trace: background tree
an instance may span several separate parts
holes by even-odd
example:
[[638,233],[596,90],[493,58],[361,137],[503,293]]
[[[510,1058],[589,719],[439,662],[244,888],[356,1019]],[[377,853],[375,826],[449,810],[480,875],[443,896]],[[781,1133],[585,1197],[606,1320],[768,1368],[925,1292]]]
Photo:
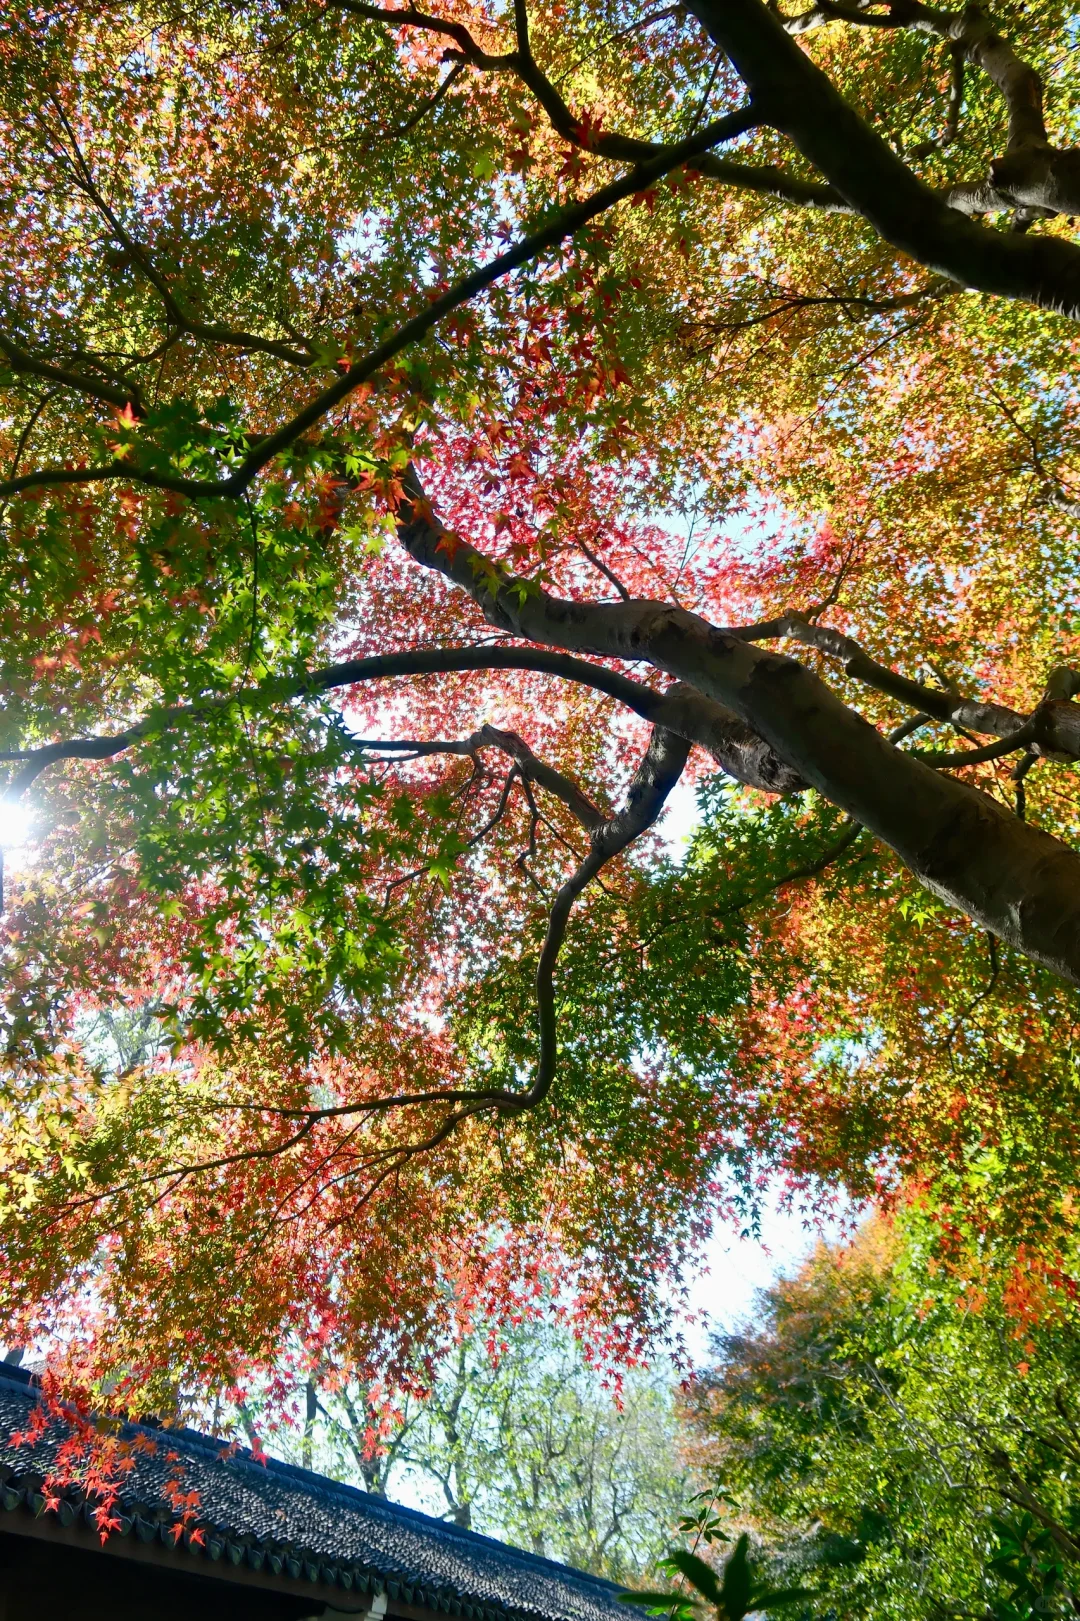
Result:
[[766,1542],[777,1572],[802,1578],[817,1594],[806,1615],[877,1617],[975,1615],[1005,1619],[1075,1613],[1078,1576],[1077,1422],[1072,1399],[1079,1342],[1074,1310],[1045,1310],[1047,1283],[1036,1264],[1002,1276],[988,1261],[943,1270],[927,1250],[925,1222],[913,1214],[899,1231],[872,1220],[847,1251],[820,1247],[795,1276],[765,1291],[762,1316],[744,1332],[717,1340],[715,1367],[696,1382],[688,1410],[702,1468],[718,1471],[739,1502],[738,1520]]
[[359,1390],[324,1368],[317,1380],[307,1382],[296,1427],[276,1430],[275,1449],[388,1497],[422,1501],[432,1513],[616,1580],[634,1580],[650,1573],[672,1537],[690,1486],[678,1459],[672,1369],[629,1371],[616,1392],[586,1360],[571,1332],[549,1321],[533,1320],[503,1330],[481,1323],[445,1357],[431,1391],[405,1397],[392,1409],[372,1390]]
[[[712,1218],[778,1170],[809,1201],[933,1182],[958,1231],[1070,1253],[1080,892],[1074,795],[1076,381],[1072,17],[1062,8],[955,14],[904,1],[790,13],[753,1],[492,9],[451,0],[430,13],[343,0],[176,9],[153,0],[67,1],[5,22],[1,230],[13,272],[2,288],[3,712],[8,804],[35,805],[41,848],[5,894],[3,1292],[14,1341],[59,1329],[86,1373],[152,1389],[155,1406],[269,1365],[290,1335],[363,1381],[409,1382],[475,1311],[511,1317],[552,1277],[606,1356],[630,1358],[670,1321],[676,1281]],[[119,1007],[163,1021],[172,1047],[121,1074],[85,1035],[91,1013]],[[674,865],[649,833],[682,778],[702,781],[705,823],[687,862]]]

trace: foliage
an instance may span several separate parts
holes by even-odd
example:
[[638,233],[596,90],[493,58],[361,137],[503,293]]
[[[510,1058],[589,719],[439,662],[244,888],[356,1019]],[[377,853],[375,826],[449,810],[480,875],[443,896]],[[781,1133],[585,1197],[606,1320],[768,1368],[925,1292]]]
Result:
[[652,1614],[666,1614],[691,1621],[696,1609],[706,1605],[714,1610],[718,1621],[741,1621],[752,1612],[766,1614],[798,1602],[808,1595],[802,1588],[775,1589],[755,1579],[749,1548],[749,1535],[743,1532],[724,1563],[720,1575],[700,1557],[685,1549],[674,1549],[662,1563],[672,1576],[679,1576],[698,1596],[696,1600],[673,1599],[671,1594],[633,1592],[625,1595],[626,1601],[647,1607]]
[[1073,1612],[1080,1565],[1077,1419],[1073,1400],[1080,1343],[1075,1307],[1060,1299],[1046,1311],[1046,1278],[1030,1256],[1010,1270],[988,1255],[946,1268],[934,1258],[926,1217],[913,1210],[897,1228],[872,1219],[847,1251],[820,1247],[795,1276],[766,1291],[760,1323],[717,1342],[718,1362],[698,1383],[689,1406],[701,1467],[718,1469],[738,1499],[738,1519],[765,1541],[776,1573],[807,1578],[815,1593],[806,1615],[885,1618],[984,1615],[1006,1621]]
[[[1004,143],[1009,108],[979,41],[913,2],[781,20],[757,0],[667,8],[583,0],[511,8],[442,0],[431,15],[348,0],[61,1],[22,8],[0,25],[0,232],[12,272],[0,290],[0,742],[10,766],[4,802],[33,805],[34,859],[6,873],[1,948],[0,1289],[8,1339],[66,1347],[69,1374],[160,1410],[265,1374],[289,1339],[359,1384],[409,1391],[476,1315],[512,1321],[552,1283],[601,1361],[632,1361],[672,1327],[686,1270],[718,1215],[751,1222],[762,1178],[777,1172],[807,1204],[931,1187],[945,1253],[1031,1254],[1068,1311],[1077,1093],[1074,689],[1077,423],[1071,206],[1017,200],[996,168],[989,211],[1024,229],[972,222],[970,185]],[[1006,155],[1065,173],[1078,119],[1069,8],[1004,3],[997,24],[1045,90],[1049,132]],[[702,824],[683,861],[650,831],[682,769],[701,790]],[[761,30],[810,96],[754,84],[731,20]],[[100,1021],[151,1020],[159,1040],[137,1060],[102,1049]],[[859,173],[909,176],[864,204],[836,179],[852,141]],[[958,735],[998,740],[954,768]],[[819,146],[789,120],[823,107]],[[755,638],[798,645],[798,661],[759,651]],[[896,194],[923,234],[881,212]],[[876,109],[890,145],[846,107]],[[961,56],[963,116],[948,111]]]

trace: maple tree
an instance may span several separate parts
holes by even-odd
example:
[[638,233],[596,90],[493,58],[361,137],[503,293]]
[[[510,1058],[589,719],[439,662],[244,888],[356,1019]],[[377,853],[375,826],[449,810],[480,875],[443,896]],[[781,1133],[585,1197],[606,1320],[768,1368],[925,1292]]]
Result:
[[[3,714],[8,806],[33,803],[39,845],[5,887],[5,1291],[13,1334],[90,1332],[93,1365],[171,1390],[269,1360],[286,1327],[332,1358],[403,1380],[472,1311],[524,1309],[556,1280],[627,1357],[670,1309],[672,1282],[718,1207],[778,1167],[796,1188],[887,1195],[908,1179],[935,1181],[950,1242],[995,1226],[1069,1240],[1080,867],[1069,775],[1079,752],[1075,619],[1077,188],[1069,12],[822,4],[800,15],[756,1],[393,9],[351,0],[204,5],[60,2],[5,19],[3,197]],[[105,1058],[89,1033],[99,1010],[123,1005],[156,1024],[166,1045],[140,1062]],[[704,820],[684,863],[649,834],[679,779],[700,782]]]

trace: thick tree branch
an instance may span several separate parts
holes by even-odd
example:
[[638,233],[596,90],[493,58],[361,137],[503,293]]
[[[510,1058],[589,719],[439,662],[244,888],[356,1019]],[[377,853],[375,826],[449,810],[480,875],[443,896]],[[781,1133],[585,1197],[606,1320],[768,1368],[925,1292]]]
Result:
[[438,34],[454,40],[465,59],[472,65],[489,69],[505,69],[514,67],[515,53],[489,53],[481,47],[469,29],[462,23],[428,14],[411,5],[399,8],[382,7],[362,0],[333,0],[340,9],[364,19],[397,27],[407,27]]
[[412,8],[391,9],[368,4],[363,0],[334,0],[335,4],[349,13],[398,28],[402,27],[437,33],[454,41],[463,63],[484,71],[511,72],[521,80],[539,101],[556,133],[571,144],[623,163],[653,160],[665,149],[661,143],[611,132],[597,131],[586,136],[579,121],[535,59],[529,41],[527,15],[524,5],[517,0],[514,9],[516,49],[498,54],[484,50],[464,24],[447,19],[439,18]]
[[688,0],[688,7],[726,54],[768,122],[792,139],[805,158],[884,239],[925,266],[969,288],[1030,303],[1080,318],[1080,248],[1059,239],[1004,233],[971,221],[920,182],[882,137],[869,127],[786,31],[784,25],[761,0]]
[[705,747],[733,775],[775,792],[796,792],[803,784],[740,719],[702,694],[677,684],[662,693],[602,666],[543,648],[480,647],[456,649],[424,649],[346,661],[311,672],[295,680],[270,679],[259,686],[184,706],[168,707],[153,711],[137,724],[111,736],[59,741],[32,749],[0,753],[0,759],[19,764],[2,797],[17,800],[47,767],[71,759],[111,759],[168,727],[197,724],[215,711],[235,704],[283,702],[373,681],[403,677],[511,669],[542,673],[590,687],[614,699],[655,726],[661,726]]
[[792,206],[810,208],[821,212],[855,216],[859,211],[833,186],[795,176],[776,166],[744,164],[710,154],[687,166],[694,171],[723,184],[773,197]]
[[994,28],[980,6],[971,3],[960,12],[941,10],[913,0],[887,0],[885,12],[823,0],[811,11],[785,21],[785,29],[794,35],[829,21],[879,28],[904,28],[926,33],[951,44],[954,63],[947,142],[955,136],[962,87],[962,65],[966,61],[983,71],[1002,94],[1008,113],[1007,154],[990,162],[988,179],[955,187],[948,195],[950,205],[970,215],[1019,208],[1029,218],[1080,213],[1080,151],[1053,148],[1046,132],[1041,77]]
[[795,38],[834,21],[870,28],[892,29],[902,26],[890,12],[872,12],[854,5],[842,5],[829,0],[821,0],[812,7],[792,16],[783,15],[777,10],[786,32]]
[[[527,20],[521,3],[515,7],[517,49],[496,54],[484,50],[464,25],[409,8],[396,10],[365,4],[363,0],[334,0],[346,11],[394,27],[412,27],[440,34],[455,41],[462,64],[484,71],[513,72],[537,99],[556,133],[572,145],[613,161],[642,161],[663,151],[660,143],[612,131],[586,129],[537,63],[528,42]],[[834,187],[796,177],[775,166],[739,163],[710,154],[689,166],[697,173],[724,185],[768,195],[792,205],[832,213],[851,214],[859,212]],[[815,10],[784,21],[788,32],[797,34],[826,21],[838,19],[883,27],[904,26],[893,19],[829,4],[827,0]],[[962,96],[962,54],[958,54],[959,74],[954,70],[946,132],[942,142],[929,143],[935,149],[955,138]],[[955,188],[957,195],[953,205],[973,214],[1011,205],[992,203],[989,209],[965,203],[967,188]]]
[[894,0],[890,10],[898,25],[928,34],[959,47],[967,61],[985,73],[1003,95],[1008,113],[1008,149],[1049,145],[1042,103],[1042,87],[1040,77],[993,28],[988,18],[978,5],[970,5],[960,12],[949,12],[921,4],[916,0]]
[[762,651],[743,637],[670,604],[646,601],[612,604],[571,602],[498,575],[476,549],[448,533],[436,520],[413,474],[398,533],[416,562],[445,574],[473,597],[490,623],[534,642],[611,657],[644,659],[735,712],[795,773],[889,845],[919,881],[986,928],[1063,977],[1080,984],[1080,856],[1054,838],[1022,822],[982,793],[902,752],[841,701],[813,672],[788,658]]

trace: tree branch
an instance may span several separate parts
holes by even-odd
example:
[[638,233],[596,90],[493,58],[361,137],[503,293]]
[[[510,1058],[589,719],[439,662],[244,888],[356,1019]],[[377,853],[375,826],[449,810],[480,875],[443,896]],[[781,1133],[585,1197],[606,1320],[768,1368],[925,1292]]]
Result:
[[122,409],[129,405],[141,412],[140,392],[136,384],[130,383],[121,387],[51,363],[24,349],[5,334],[0,333],[0,353],[6,360],[8,368],[17,375],[31,375],[76,391]]
[[384,139],[399,139],[412,130],[440,104],[456,81],[464,71],[466,63],[458,62],[451,66],[450,71],[438,86],[434,94],[423,103],[419,109],[396,128],[387,132]]
[[964,755],[930,757],[937,763],[978,763],[975,755],[989,760],[1031,741],[1037,754],[1052,753],[1080,759],[1080,707],[1068,701],[1078,689],[1075,674],[1066,667],[1052,673],[1044,698],[1033,716],[1027,716],[1007,706],[972,699],[910,680],[872,659],[858,642],[838,631],[812,623],[799,613],[789,613],[776,619],[733,631],[738,637],[751,642],[789,638],[841,660],[847,675],[959,730],[978,732],[1010,740],[1006,747]]
[[70,759],[110,759],[169,726],[195,724],[212,712],[234,704],[281,702],[381,679],[507,669],[534,671],[583,684],[607,695],[656,726],[661,726],[703,746],[733,775],[774,792],[796,792],[802,781],[737,717],[702,694],[676,684],[663,693],[606,668],[549,649],[481,647],[454,649],[425,649],[345,661],[286,682],[273,677],[257,686],[193,704],[156,709],[130,728],[110,736],[65,740],[30,749],[0,753],[0,759],[21,763],[1,797],[17,800],[48,766]]
[[167,1167],[69,1202],[67,1212],[141,1187],[181,1181],[206,1171],[225,1169],[237,1164],[280,1157],[305,1141],[320,1121],[348,1116],[381,1114],[393,1109],[434,1104],[453,1105],[442,1121],[424,1140],[391,1146],[367,1158],[362,1169],[388,1163],[391,1169],[442,1144],[463,1121],[492,1108],[509,1115],[535,1108],[547,1096],[557,1072],[558,1050],[554,974],[574,903],[600,870],[654,824],[685,765],[690,750],[687,741],[657,726],[630,785],[624,807],[610,819],[599,818],[591,830],[590,851],[558,891],[550,914],[535,978],[540,1050],[531,1086],[515,1093],[502,1089],[437,1089],[315,1109],[283,1109],[223,1101],[217,1108],[280,1116],[299,1123],[281,1142]]
[[[454,40],[462,54],[461,62],[484,71],[514,72],[539,101],[556,133],[575,147],[614,161],[641,162],[658,157],[665,149],[660,143],[611,131],[590,130],[586,138],[580,121],[536,62],[528,43],[527,19],[522,28],[523,8],[516,12],[517,50],[496,54],[484,51],[464,25],[408,9],[394,10],[366,4],[363,0],[335,0],[345,11],[396,27],[412,27],[440,33]],[[855,212],[833,188],[795,177],[776,167],[743,164],[708,154],[687,165],[696,173],[726,185],[770,195],[795,206],[847,214]]]
[[630,593],[618,577],[601,558],[578,537],[573,543],[581,552],[592,566],[612,585],[621,599],[625,601],[630,601]]
[[556,893],[537,969],[536,986],[540,1051],[532,1084],[523,1092],[489,1091],[440,1091],[334,1106],[321,1110],[274,1110],[294,1118],[317,1119],[438,1101],[492,1104],[511,1114],[534,1107],[547,1095],[556,1072],[558,1048],[554,985],[554,973],[575,901],[606,864],[623,851],[657,820],[671,791],[681,775],[689,754],[689,742],[657,726],[631,782],[623,808],[608,820],[601,819],[591,830],[590,851]]
[[760,0],[686,0],[712,40],[723,49],[767,121],[793,140],[802,154],[836,190],[890,244],[932,270],[972,289],[1032,303],[1076,318],[1080,317],[1080,247],[1056,238],[1007,234],[973,222],[924,185],[878,134],[870,128],[786,31],[783,22]]
[[50,468],[17,477],[0,484],[0,497],[31,488],[97,482],[117,479],[196,497],[239,497],[274,458],[404,350],[427,335],[445,317],[518,268],[574,235],[593,219],[719,143],[744,133],[759,121],[750,104],[682,142],[673,144],[585,199],[560,209],[553,219],[459,281],[352,366],[273,433],[261,438],[231,475],[223,479],[192,479],[176,473],[164,473],[126,461],[80,469]]
[[1037,713],[1019,731],[995,743],[967,751],[945,752],[922,750],[911,751],[915,757],[939,769],[951,769],[995,760],[1019,749],[1026,749],[1032,742],[1037,730],[1038,718]]
[[342,10],[365,19],[398,27],[409,27],[428,32],[434,32],[454,40],[469,64],[489,69],[499,70],[514,67],[514,53],[495,54],[484,51],[464,24],[424,13],[412,5],[400,8],[389,8],[367,3],[363,0],[333,0]]
[[1035,210],[1037,214],[1074,213],[1080,209],[1080,152],[1053,149],[1046,132],[1041,78],[994,29],[981,7],[973,3],[958,13],[940,10],[913,0],[886,0],[886,13],[821,0],[813,10],[785,21],[785,30],[794,35],[833,20],[864,27],[905,28],[932,35],[951,44],[954,64],[946,142],[955,136],[963,90],[963,64],[965,60],[984,71],[1004,97],[1008,114],[1007,156],[991,161],[988,181],[954,187],[948,198],[951,205],[969,213],[992,212],[1014,207]]
[[624,808],[613,817],[593,830],[590,852],[556,894],[537,970],[536,990],[540,1036],[540,1055],[533,1083],[516,1108],[531,1108],[548,1094],[557,1066],[557,1030],[553,977],[574,902],[603,867],[656,821],[689,756],[689,742],[657,726],[629,788]]
[[235,330],[219,324],[203,322],[191,316],[180,306],[165,277],[158,271],[145,247],[125,227],[98,187],[71,124],[58,99],[53,95],[50,99],[74,154],[74,161],[67,160],[66,165],[74,183],[106,222],[113,237],[143,276],[157,291],[169,319],[178,330],[202,340],[264,353],[298,366],[309,367],[315,356],[296,351],[286,344],[241,330]]
[[693,333],[718,334],[749,330],[797,311],[821,307],[834,308],[853,318],[893,313],[916,306],[927,300],[953,296],[960,291],[948,278],[933,278],[930,282],[907,293],[877,298],[866,295],[837,293],[821,294],[801,294],[776,284],[764,283],[765,293],[774,300],[771,307],[762,312],[742,318],[718,316],[690,323],[689,330]]
[[940,138],[924,141],[911,150],[910,155],[914,158],[922,158],[943,150],[954,143],[958,137],[963,107],[965,84],[965,55],[961,46],[954,41],[950,43],[950,80],[945,127]]
[[430,740],[375,740],[349,737],[350,744],[363,751],[381,749],[395,752],[408,751],[410,758],[444,755],[474,756],[484,747],[495,747],[512,759],[524,779],[536,783],[561,800],[582,827],[591,831],[604,824],[605,816],[571,779],[539,758],[519,735],[487,724],[465,739],[454,741]]
[[834,186],[796,177],[776,166],[744,164],[710,154],[687,166],[693,171],[723,184],[773,197],[792,206],[810,208],[823,212],[850,216],[860,213]]

